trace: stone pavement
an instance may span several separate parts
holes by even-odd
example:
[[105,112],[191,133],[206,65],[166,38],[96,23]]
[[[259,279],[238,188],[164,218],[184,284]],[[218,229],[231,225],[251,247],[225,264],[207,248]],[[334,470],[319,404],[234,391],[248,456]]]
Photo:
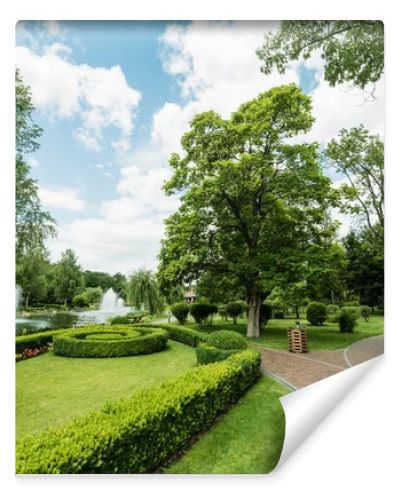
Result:
[[345,349],[321,351],[315,351],[305,354],[297,354],[279,349],[272,349],[266,348],[260,345],[253,345],[260,351],[262,360],[261,367],[265,372],[279,379],[294,389],[298,389],[335,374],[357,364],[361,363],[383,354],[384,350],[384,342],[383,335],[381,335],[361,340],[354,343]]

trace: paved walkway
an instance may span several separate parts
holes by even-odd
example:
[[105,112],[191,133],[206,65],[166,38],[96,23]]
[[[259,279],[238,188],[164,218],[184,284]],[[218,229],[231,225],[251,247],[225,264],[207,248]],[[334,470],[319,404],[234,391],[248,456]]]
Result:
[[383,354],[384,350],[384,339],[382,335],[361,340],[354,343],[345,349],[321,351],[316,351],[305,354],[296,354],[283,350],[271,349],[258,345],[254,345],[261,353],[262,361],[261,366],[264,371],[279,379],[294,389],[301,388],[344,370],[352,366],[356,365]]

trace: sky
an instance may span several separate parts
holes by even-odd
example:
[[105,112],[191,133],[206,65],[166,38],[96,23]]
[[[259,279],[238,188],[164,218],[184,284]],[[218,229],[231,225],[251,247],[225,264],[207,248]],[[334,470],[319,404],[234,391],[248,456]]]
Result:
[[[371,132],[384,135],[384,81],[378,82],[374,100],[366,100],[366,95],[346,86],[331,87],[323,80],[323,61],[317,52],[307,61],[293,62],[283,75],[273,73],[267,76],[262,73],[255,52],[261,45],[265,32],[277,29],[277,22],[101,21],[21,21],[16,26],[16,63],[26,84],[30,86],[35,107],[34,119],[43,129],[40,149],[29,157],[32,175],[38,181],[41,203],[57,220],[58,237],[48,241],[51,260],[56,262],[66,248],[74,248],[83,269],[129,273],[141,267],[156,269],[160,241],[163,235],[163,220],[179,206],[179,199],[163,195],[162,184],[171,174],[168,162],[171,152],[181,152],[180,139],[195,113],[213,109],[226,118],[242,103],[275,86],[294,82],[312,97],[315,123],[311,131],[298,140],[317,140],[322,147],[342,129],[364,124]],[[350,218],[335,213],[342,223],[341,234],[345,234],[351,224]],[[335,183],[342,182],[333,172],[327,171]]]

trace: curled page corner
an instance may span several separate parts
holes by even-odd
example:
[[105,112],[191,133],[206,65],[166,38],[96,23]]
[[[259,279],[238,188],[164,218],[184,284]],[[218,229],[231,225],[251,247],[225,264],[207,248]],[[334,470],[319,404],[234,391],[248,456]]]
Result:
[[334,375],[288,394],[280,398],[285,413],[286,425],[285,439],[280,459],[274,471],[277,472],[289,458],[300,446],[306,439],[331,412],[362,378],[366,373],[372,369],[383,359],[383,355],[379,356]]

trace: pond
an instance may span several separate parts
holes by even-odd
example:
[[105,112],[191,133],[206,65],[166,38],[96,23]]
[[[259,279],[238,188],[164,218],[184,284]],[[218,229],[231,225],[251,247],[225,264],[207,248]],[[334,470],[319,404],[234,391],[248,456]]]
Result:
[[77,326],[81,326],[89,324],[99,324],[106,323],[108,319],[114,316],[129,313],[132,309],[129,307],[125,306],[114,312],[109,312],[97,310],[66,312],[49,312],[41,314],[34,314],[16,318],[16,335],[19,335],[32,332],[46,328],[57,328]]

